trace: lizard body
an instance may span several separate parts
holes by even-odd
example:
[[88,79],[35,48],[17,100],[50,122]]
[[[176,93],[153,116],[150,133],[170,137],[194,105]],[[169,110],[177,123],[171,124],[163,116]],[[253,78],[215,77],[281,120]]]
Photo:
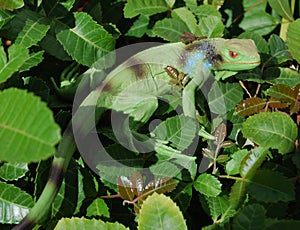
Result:
[[[85,98],[73,116],[73,124],[68,126],[64,133],[54,158],[49,179],[38,201],[25,218],[13,229],[31,229],[37,224],[44,220],[54,200],[62,182],[64,174],[71,158],[76,149],[76,145],[72,131],[72,127],[78,132],[85,136],[105,111],[110,109],[124,112],[131,115],[138,121],[144,123],[150,118],[157,107],[155,101],[159,97],[166,94],[172,90],[172,85],[169,84],[170,78],[164,69],[166,66],[172,66],[187,75],[190,79],[183,89],[182,94],[182,105],[184,115],[195,118],[196,114],[195,101],[195,90],[205,82],[212,70],[228,70],[235,71],[252,69],[260,64],[260,58],[253,40],[241,39],[225,39],[217,38],[199,40],[187,45],[180,43],[166,44],[148,49],[135,55],[113,70],[102,83]],[[132,97],[126,98],[127,94],[123,94],[124,90],[132,91],[136,87],[143,87],[145,94],[141,97],[132,93]],[[96,119],[95,119],[95,109],[88,110],[89,105],[96,105],[103,108],[96,112]],[[144,110],[143,112],[136,113],[136,110]],[[142,98],[146,95],[147,98]]]

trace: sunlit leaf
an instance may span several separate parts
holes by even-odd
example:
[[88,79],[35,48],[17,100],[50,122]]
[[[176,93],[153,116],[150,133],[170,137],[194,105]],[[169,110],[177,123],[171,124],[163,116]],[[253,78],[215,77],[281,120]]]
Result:
[[140,14],[147,15],[151,15],[162,12],[166,11],[171,8],[175,2],[175,0],[162,0],[164,1],[158,0],[141,0],[143,1],[137,0],[128,0],[127,3],[124,8],[124,16],[127,18],[132,18]]
[[300,19],[297,19],[289,25],[287,32],[287,45],[289,49],[289,50],[298,63],[300,62],[300,45],[299,41],[300,33]]
[[6,54],[3,49],[3,47],[0,47],[0,83],[5,82],[13,73],[17,72],[20,67],[24,64],[28,56],[28,50],[24,47],[23,46],[14,44],[8,48],[8,61],[6,55]]
[[154,194],[148,197],[144,202],[142,206],[138,220],[138,229],[141,230],[157,229],[164,230],[174,229],[175,230],[186,230],[187,227],[182,214],[180,210],[174,201],[173,201],[168,197],[163,194],[154,193]]
[[257,114],[250,117],[244,122],[242,130],[243,135],[247,138],[263,147],[270,147],[274,149],[278,149],[282,153],[288,153],[294,149],[294,142],[297,136],[298,129],[297,126],[291,118],[283,113],[277,112],[267,113],[269,112],[263,112],[258,114]]
[[234,175],[239,173],[240,171],[241,163],[244,158],[248,153],[248,150],[244,149],[237,151],[232,155],[231,156],[232,159],[231,160],[227,162],[226,167],[226,173],[229,175]]
[[293,21],[293,15],[291,10],[290,5],[288,0],[268,0],[268,2],[272,8],[273,9],[281,16],[290,21]]
[[37,44],[46,34],[47,32],[50,28],[49,22],[43,18],[39,18],[38,20],[34,21],[30,20],[32,19],[27,19],[24,26],[22,31],[18,34],[18,36],[15,41],[16,44],[18,44],[22,45],[27,48]]
[[23,6],[24,6],[24,4],[23,0],[0,0],[0,7],[6,9],[12,10],[20,8]]
[[87,209],[87,216],[90,217],[99,217],[101,216],[108,217],[109,219],[110,215],[109,210],[106,204],[103,199],[99,198],[97,198],[91,203]]
[[47,108],[46,104],[40,101],[40,98],[35,96],[31,93],[19,89],[11,88],[0,93],[0,137],[1,135],[0,146],[1,150],[0,159],[10,162],[27,162],[36,161],[47,158],[55,153],[55,145],[60,139],[60,128],[55,122],[51,111]]
[[103,56],[111,51],[114,47],[114,40],[113,36],[106,31],[103,27],[95,22],[88,14],[81,12],[74,13],[75,23],[75,27],[71,27],[66,24],[60,25],[62,27],[60,32],[57,35],[57,40],[61,43],[68,54],[74,58],[77,62],[87,66],[91,66],[95,62]]
[[128,36],[141,37],[148,31],[149,17],[150,16],[144,15],[140,15],[138,19],[134,22],[133,26],[127,31],[126,35]]
[[220,194],[222,190],[221,189],[222,184],[220,182],[217,178],[209,174],[203,173],[197,178],[194,184],[195,189],[201,193],[207,196],[215,197],[219,194]]
[[245,178],[251,178],[259,167],[260,167],[262,163],[265,159],[269,151],[267,148],[257,147],[248,152],[248,154],[242,159],[240,168],[239,168],[241,176]]
[[84,230],[88,230],[92,229],[97,230],[129,230],[129,228],[123,227],[125,226],[117,222],[116,223],[104,222],[100,220],[93,219],[89,219],[74,217],[71,218],[64,218],[60,219],[54,229],[57,230],[73,230],[77,229]]
[[1,28],[15,16],[8,11],[1,8],[0,9],[0,28]]
[[0,223],[7,223],[5,224],[17,223],[21,221],[27,214],[32,207],[34,203],[32,197],[28,194],[20,189],[12,185],[1,182],[0,183]]
[[25,174],[28,170],[28,165],[24,163],[13,163],[15,164],[9,163],[4,163],[4,164],[0,166],[0,177],[5,180],[9,181],[10,180],[15,180],[20,178],[25,175]]

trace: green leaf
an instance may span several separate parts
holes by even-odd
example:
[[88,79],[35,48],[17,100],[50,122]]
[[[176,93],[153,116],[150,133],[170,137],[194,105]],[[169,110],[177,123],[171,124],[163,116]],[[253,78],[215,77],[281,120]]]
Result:
[[236,104],[237,104],[242,100],[243,96],[243,91],[241,86],[237,83],[230,83],[214,82],[210,91],[208,94],[208,104],[211,112],[218,114],[224,114],[229,111],[235,108]]
[[210,5],[206,5],[204,4],[199,6],[191,8],[190,9],[197,17],[200,20],[206,17],[210,17],[211,16],[219,18],[220,22],[222,18],[222,16],[221,14],[214,6]]
[[260,0],[249,0],[247,1],[243,1],[244,10],[245,9],[247,9],[243,16],[243,20],[241,22],[239,26],[246,31],[250,32],[254,32],[262,36],[267,34],[271,32],[276,26],[279,23],[276,18],[266,12],[266,6],[267,2],[265,0],[264,2],[260,2]]
[[148,78],[144,80],[134,82],[121,92],[119,94],[112,106],[112,109],[128,114],[136,121],[143,123],[149,120],[158,106],[157,97],[165,94],[171,91],[172,87],[171,85],[167,84],[167,82],[162,80],[158,81],[154,81],[152,78]]
[[262,99],[257,97],[251,97],[253,98],[248,98],[244,100],[237,105],[235,109],[235,114],[239,116],[249,116],[260,112],[266,106],[266,102]]
[[123,226],[123,225],[117,222],[116,223],[104,222],[100,220],[93,219],[89,219],[74,217],[70,218],[64,218],[60,219],[54,229],[57,230],[73,230],[77,229],[84,230],[92,230],[90,229],[97,230],[128,230],[130,229]]
[[209,174],[203,173],[197,178],[194,184],[195,189],[201,193],[207,196],[211,197],[215,197],[220,194],[222,190],[221,189],[222,184],[220,182],[217,178]]
[[[195,161],[196,157],[191,156],[183,154],[182,152],[174,149],[175,148],[170,147],[165,143],[160,143],[159,141],[155,141],[155,149],[157,158],[162,162],[167,161],[171,161],[172,163],[177,164],[188,170],[192,177],[196,177],[195,176],[197,170],[197,166]],[[173,173],[174,174],[172,174],[168,176],[173,177],[177,176],[178,172],[176,169]]]
[[43,0],[42,3],[43,8],[49,18],[49,16],[53,16],[60,17],[66,15],[71,9],[75,1],[76,0]]
[[0,160],[10,162],[27,162],[36,161],[47,158],[55,153],[55,145],[60,139],[60,128],[54,121],[52,113],[40,99],[32,94],[22,90],[11,88],[0,93],[0,137],[1,135],[0,145],[1,151]]
[[115,42],[113,36],[106,31],[102,26],[93,21],[92,17],[85,13],[81,12],[75,12],[74,15],[75,23],[75,27],[70,27],[65,24],[61,24],[61,31],[57,35],[57,39],[63,46],[67,53],[75,59],[79,63],[88,66],[90,66],[112,50]]
[[[192,32],[190,33],[195,33],[196,31],[196,26],[197,22],[195,16],[191,13],[193,12],[189,11],[186,7],[180,7],[182,8],[177,8],[172,11],[172,18],[180,20],[185,23],[188,28],[187,32],[188,31]],[[182,32],[184,32],[183,30]]]
[[261,229],[265,229],[265,214],[266,212],[263,206],[259,204],[251,204],[241,209],[234,219],[233,221],[232,230],[247,229],[251,230],[255,229],[259,230]]
[[182,151],[189,147],[195,138],[197,133],[197,125],[195,124],[195,120],[190,118],[182,115],[178,115],[180,116],[176,116],[169,118],[162,122],[157,126],[155,128],[152,133],[153,133],[156,139],[162,140],[167,142],[173,147],[177,149]]
[[15,223],[19,223],[27,214],[32,207],[34,203],[30,195],[16,187],[15,186],[0,182],[0,207],[1,205],[0,214],[0,223],[10,224]]
[[230,218],[235,215],[236,211],[233,209],[232,208],[229,202],[228,196],[224,195],[220,196],[214,197],[205,197],[206,201],[207,201],[210,213],[210,217],[211,216],[214,223],[219,222],[217,223],[227,222],[229,218]]
[[288,28],[287,33],[287,45],[289,49],[289,50],[298,63],[300,62],[300,45],[299,41],[300,33],[300,19],[297,19],[297,20],[291,23]]
[[171,229],[174,230],[183,230],[187,229],[187,227],[182,214],[177,205],[168,197],[163,194],[154,193],[154,194],[148,197],[144,202],[140,211],[138,222],[138,230],[145,230],[154,229],[167,230]]
[[149,16],[147,15],[140,15],[138,19],[134,22],[133,26],[129,29],[125,35],[128,36],[138,37],[142,37],[149,29],[148,28],[149,20]]
[[8,60],[7,60],[6,54],[3,49],[3,47],[0,47],[0,83],[4,82],[23,65],[26,60],[28,56],[28,50],[22,46],[14,44],[8,48]]
[[205,36],[209,38],[220,37],[223,35],[224,29],[225,27],[221,19],[217,16],[208,16],[199,19],[199,23],[197,29],[196,34],[200,36]]
[[290,5],[288,0],[268,0],[268,2],[272,8],[273,9],[281,16],[286,19],[290,21],[293,21],[293,15],[291,10]]
[[280,230],[285,229],[294,230],[294,229],[296,230],[300,228],[300,221],[298,220],[294,220],[282,219],[284,220],[271,219],[267,224],[266,230]]
[[124,8],[124,16],[127,18],[132,18],[140,14],[145,15],[151,15],[163,12],[169,10],[174,5],[175,1],[176,0],[128,0]]
[[4,164],[0,166],[0,177],[5,180],[7,181],[11,180],[15,180],[20,178],[23,177],[28,170],[28,168],[27,164],[23,163],[13,163],[15,164],[9,163],[4,163]]
[[[99,171],[100,178],[105,185],[113,189],[117,192],[118,190],[116,185],[119,177],[124,176],[129,178],[132,172],[132,168],[141,168],[144,164],[144,160],[141,155],[139,157],[134,153],[130,151],[126,148],[118,144],[114,144],[109,146],[101,151],[95,153],[95,156],[98,156],[108,155],[111,159],[97,161],[97,157],[94,163]],[[116,166],[117,162],[125,166],[124,167]]]
[[269,170],[265,170],[259,169],[261,170],[257,170],[255,174],[251,180],[248,187],[250,195],[254,197],[256,200],[264,202],[270,202],[274,203],[280,201],[291,201],[295,199],[295,193],[294,182],[277,172]]
[[22,45],[27,48],[29,48],[34,45],[35,45],[45,36],[47,32],[50,28],[50,26],[45,18],[39,18],[38,20],[34,21],[30,19],[27,19],[24,26],[22,31],[18,34],[18,36],[15,41],[16,44]]
[[78,163],[73,160],[71,160],[64,178],[63,182],[55,199],[52,206],[52,216],[54,216],[58,219],[67,216],[71,216],[79,212],[80,208],[86,197],[85,191],[87,191],[87,188],[94,188],[94,184],[88,183],[84,183],[86,179],[83,176]]
[[22,72],[26,71],[36,66],[43,61],[43,57],[44,51],[38,51],[40,52],[32,53],[30,54],[28,58],[27,58],[25,62],[21,67],[19,71]]
[[[287,61],[291,60],[291,56],[284,42],[278,35],[274,34],[272,34],[268,41],[270,52],[271,58],[269,59],[272,59],[267,61],[270,62],[275,59],[275,62],[277,65]],[[264,63],[265,66],[268,63]]]
[[274,149],[278,149],[280,153],[284,154],[290,152],[294,149],[294,142],[297,136],[298,129],[297,126],[290,117],[282,113],[278,112],[274,112],[270,113],[266,112],[261,113],[257,114],[250,117],[244,122],[242,130],[243,135],[247,138],[263,147],[269,147]]
[[153,29],[153,33],[158,36],[168,41],[172,42],[176,42],[180,41],[180,36],[182,36],[182,32],[187,31],[189,31],[189,27],[181,20],[173,18],[165,18],[155,23]]
[[237,151],[230,157],[232,158],[231,160],[227,162],[226,167],[226,173],[229,175],[234,175],[239,173],[240,172],[239,168],[240,169],[242,161],[247,154],[248,154],[248,150],[244,149]]
[[264,70],[263,76],[266,81],[275,84],[282,84],[287,85],[291,87],[295,87],[296,85],[300,83],[300,74],[296,71],[289,68],[275,67],[273,68],[268,68]]
[[237,209],[239,206],[243,201],[246,194],[246,183],[245,181],[237,180],[233,185],[231,188],[230,194],[229,197],[230,204],[233,209]]
[[14,16],[13,14],[5,10],[0,8],[0,29],[11,20]]
[[109,218],[110,216],[109,210],[104,200],[100,198],[97,198],[91,203],[87,209],[87,217],[99,217],[103,216]]
[[242,177],[247,179],[252,178],[252,177],[255,173],[257,169],[261,166],[262,162],[266,159],[266,157],[269,152],[268,148],[258,147],[257,147],[248,152],[248,154],[243,159],[239,170]]
[[24,4],[23,0],[0,0],[0,7],[6,9],[12,10],[20,8],[24,6]]

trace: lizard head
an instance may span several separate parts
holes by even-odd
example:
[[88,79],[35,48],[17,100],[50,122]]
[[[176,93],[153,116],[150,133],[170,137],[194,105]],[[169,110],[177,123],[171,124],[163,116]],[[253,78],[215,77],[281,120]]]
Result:
[[216,70],[227,70],[236,71],[253,69],[260,64],[260,57],[258,53],[257,48],[254,42],[250,39],[215,39],[215,56],[216,62],[214,66]]

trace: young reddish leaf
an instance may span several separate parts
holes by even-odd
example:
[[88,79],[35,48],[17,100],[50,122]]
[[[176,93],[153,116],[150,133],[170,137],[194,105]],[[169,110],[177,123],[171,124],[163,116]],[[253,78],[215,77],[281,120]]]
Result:
[[281,108],[285,108],[289,106],[289,103],[284,103],[274,98],[270,98],[268,102],[268,106],[271,108],[275,108],[279,109]]
[[133,172],[135,173],[131,173],[130,178],[131,186],[133,193],[135,196],[139,196],[143,191],[144,187],[144,183],[143,178],[140,172]]
[[216,128],[215,133],[215,144],[218,145],[219,145],[224,141],[227,134],[226,125],[223,123],[222,123]]
[[163,177],[150,181],[145,187],[145,191],[144,189],[143,194],[146,194],[147,196],[155,192],[158,193],[165,193],[173,191],[176,187],[178,183],[176,180],[168,177]]
[[133,191],[132,190],[132,183],[126,176],[122,176],[118,178],[118,182],[117,182],[119,194],[121,195],[122,199],[126,200],[131,201],[134,199],[135,195]]
[[229,148],[233,146],[234,144],[232,141],[228,140],[223,142],[222,141],[221,147],[224,148]]
[[287,85],[282,84],[278,84],[273,86],[267,90],[267,94],[272,97],[282,102],[285,102],[294,103],[297,98],[298,94],[298,91],[293,89]]
[[266,103],[263,99],[256,97],[252,97],[254,98],[248,98],[244,100],[237,105],[235,109],[235,113],[239,116],[249,116],[258,113],[265,107]]

